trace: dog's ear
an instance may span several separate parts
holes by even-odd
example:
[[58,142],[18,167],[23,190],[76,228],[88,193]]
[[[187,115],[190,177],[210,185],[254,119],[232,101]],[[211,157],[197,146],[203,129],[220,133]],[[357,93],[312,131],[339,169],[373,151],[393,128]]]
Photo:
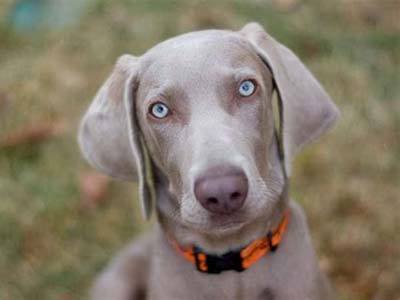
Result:
[[78,137],[81,150],[84,156],[91,165],[110,176],[121,179],[130,180],[138,180],[143,215],[147,220],[150,216],[154,195],[152,180],[152,165],[138,125],[135,110],[135,95],[137,87],[139,59],[129,55],[123,55],[118,60],[111,74],[100,89],[83,118],[81,123]]
[[280,100],[282,135],[285,160],[285,167],[287,174],[290,174],[291,161],[296,153],[301,150],[304,146],[314,140],[331,127],[340,114],[337,108],[321,85],[293,52],[286,47],[275,40],[257,23],[249,23],[242,28],[239,33],[247,39],[254,48],[258,55],[268,67],[272,73],[279,96]]

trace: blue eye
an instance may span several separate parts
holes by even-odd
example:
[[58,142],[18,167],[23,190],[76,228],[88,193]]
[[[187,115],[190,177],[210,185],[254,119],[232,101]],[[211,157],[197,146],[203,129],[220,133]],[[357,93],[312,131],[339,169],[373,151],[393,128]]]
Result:
[[254,82],[250,80],[245,80],[240,84],[239,88],[239,92],[241,96],[246,97],[251,96],[254,92],[256,87]]
[[168,116],[169,112],[169,110],[168,106],[163,103],[159,102],[152,104],[150,108],[150,112],[155,118],[162,119]]

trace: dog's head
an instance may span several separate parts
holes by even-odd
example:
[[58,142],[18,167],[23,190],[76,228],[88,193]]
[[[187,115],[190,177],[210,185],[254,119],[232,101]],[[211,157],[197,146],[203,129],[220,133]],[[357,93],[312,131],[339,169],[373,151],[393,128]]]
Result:
[[[209,30],[185,34],[166,41],[154,47],[140,57],[125,55],[119,59],[112,73],[96,96],[81,124],[80,139],[81,148],[88,161],[102,171],[112,176],[125,179],[138,179],[144,216],[149,217],[152,202],[157,198],[159,208],[172,218],[195,230],[221,232],[232,230],[259,218],[268,218],[276,207],[284,186],[286,174],[290,174],[290,162],[299,149],[323,133],[338,116],[338,111],[318,82],[294,54],[267,34],[259,24],[247,24],[240,32]],[[279,126],[275,126],[273,103],[274,89],[279,96],[280,107]]]

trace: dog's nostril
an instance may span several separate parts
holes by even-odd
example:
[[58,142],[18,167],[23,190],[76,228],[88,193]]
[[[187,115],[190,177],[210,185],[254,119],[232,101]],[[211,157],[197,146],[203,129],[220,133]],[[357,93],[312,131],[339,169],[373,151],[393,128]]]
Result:
[[232,193],[230,198],[233,200],[235,200],[241,197],[241,194],[239,192],[236,192]]
[[216,204],[218,203],[218,199],[214,197],[209,198],[207,199],[209,203]]

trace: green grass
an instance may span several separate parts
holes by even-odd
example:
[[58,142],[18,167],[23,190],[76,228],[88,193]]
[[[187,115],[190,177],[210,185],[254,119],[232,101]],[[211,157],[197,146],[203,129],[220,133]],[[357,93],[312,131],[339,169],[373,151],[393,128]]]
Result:
[[186,31],[213,27],[237,29],[249,21],[259,21],[277,38],[293,49],[314,72],[342,110],[342,118],[334,130],[297,159],[292,182],[292,193],[304,207],[308,215],[313,239],[322,267],[329,275],[337,288],[339,299],[400,299],[400,204],[399,200],[400,154],[399,134],[400,130],[400,26],[396,14],[400,9],[400,4],[392,0],[376,1],[305,1],[295,9],[287,10],[259,1],[144,1],[116,1],[92,0],[80,21],[62,30],[34,30],[26,34],[16,33],[5,20],[12,0],[4,0],[0,6],[0,131],[0,140],[17,128],[43,120],[65,120],[68,128],[63,135],[38,144],[10,149],[0,149],[0,284],[0,299],[85,299],[90,282],[114,253],[149,225],[142,221],[136,197],[136,185],[113,181],[106,201],[92,209],[82,209],[79,187],[79,175],[90,169],[82,159],[76,143],[76,130],[80,116],[119,55],[126,52],[138,55],[161,40]]

